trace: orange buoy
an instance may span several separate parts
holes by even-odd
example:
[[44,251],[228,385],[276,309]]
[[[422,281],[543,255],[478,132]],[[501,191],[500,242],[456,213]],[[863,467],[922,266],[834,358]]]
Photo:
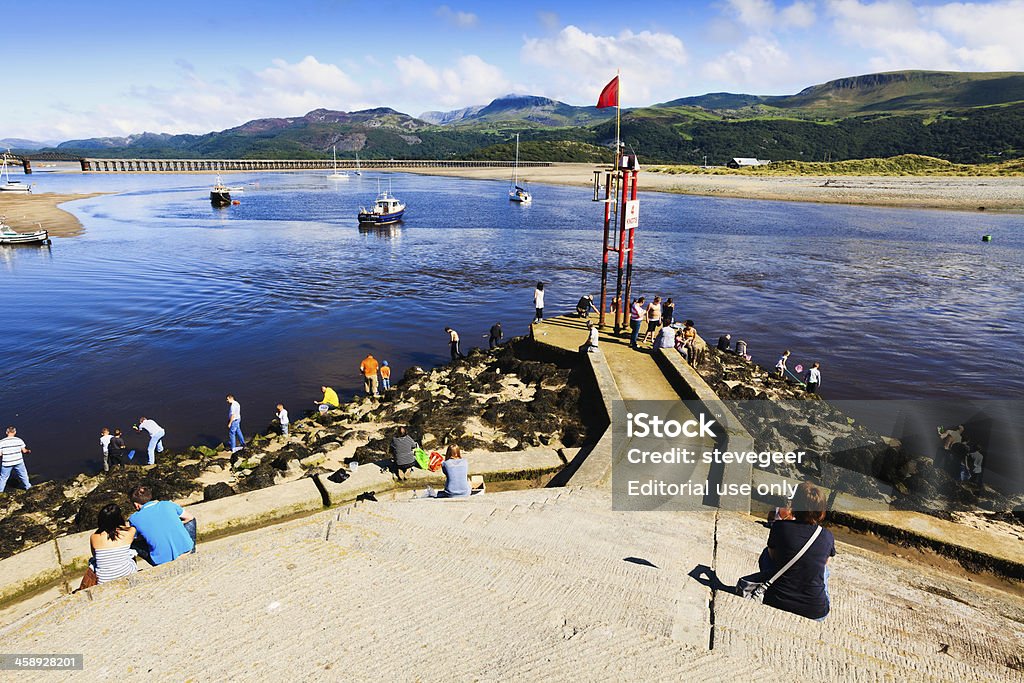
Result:
[[240,205],[240,201],[238,200],[233,200],[232,203],[232,205]]

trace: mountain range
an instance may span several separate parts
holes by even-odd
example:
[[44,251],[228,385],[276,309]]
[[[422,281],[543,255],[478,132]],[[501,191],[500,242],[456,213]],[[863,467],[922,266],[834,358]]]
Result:
[[[644,107],[621,110],[622,140],[649,162],[720,163],[734,156],[811,161],[826,158],[835,160],[917,153],[967,163],[1024,156],[1024,73],[899,71],[848,77],[809,87],[793,95],[771,96],[724,92],[685,97]],[[55,149],[89,156],[177,158],[324,158],[336,145],[340,157],[436,159],[511,159],[513,135],[522,135],[521,157],[528,160],[573,161],[607,161],[609,145],[614,141],[614,109],[575,106],[544,97],[511,94],[487,103],[444,112],[434,110],[415,117],[385,107],[352,112],[318,109],[298,117],[257,119],[227,130],[200,135],[141,134],[120,138],[94,138],[62,142]]]

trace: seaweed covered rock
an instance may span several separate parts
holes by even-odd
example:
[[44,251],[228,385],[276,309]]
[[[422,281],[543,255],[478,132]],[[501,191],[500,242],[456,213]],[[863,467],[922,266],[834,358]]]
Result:
[[237,487],[240,492],[245,492],[257,490],[273,486],[278,475],[278,471],[268,463],[262,463],[252,471],[249,475],[240,477],[238,481]]
[[230,485],[225,482],[218,482],[213,484],[208,485],[203,488],[203,501],[210,501],[234,495],[236,492]]

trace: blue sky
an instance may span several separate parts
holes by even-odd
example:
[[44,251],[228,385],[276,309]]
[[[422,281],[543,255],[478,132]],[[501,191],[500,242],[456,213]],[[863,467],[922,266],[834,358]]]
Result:
[[411,114],[483,103],[508,92],[537,94],[580,105],[593,104],[601,87],[621,68],[623,106],[636,106],[714,91],[784,94],[837,77],[905,68],[1024,72],[1024,0],[969,2],[890,0],[716,0],[709,2],[519,1],[512,3],[317,0],[142,3],[114,1],[90,3],[35,0],[6,16],[6,66],[0,78],[4,102],[0,119],[0,136],[52,140],[146,132],[205,133],[266,116],[297,116],[319,107],[349,110],[385,105]]

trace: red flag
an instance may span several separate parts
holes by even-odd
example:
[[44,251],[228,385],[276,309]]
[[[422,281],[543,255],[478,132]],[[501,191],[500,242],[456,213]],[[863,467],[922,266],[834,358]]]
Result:
[[605,108],[619,105],[619,76],[616,76],[605,86],[601,93],[596,108]]

